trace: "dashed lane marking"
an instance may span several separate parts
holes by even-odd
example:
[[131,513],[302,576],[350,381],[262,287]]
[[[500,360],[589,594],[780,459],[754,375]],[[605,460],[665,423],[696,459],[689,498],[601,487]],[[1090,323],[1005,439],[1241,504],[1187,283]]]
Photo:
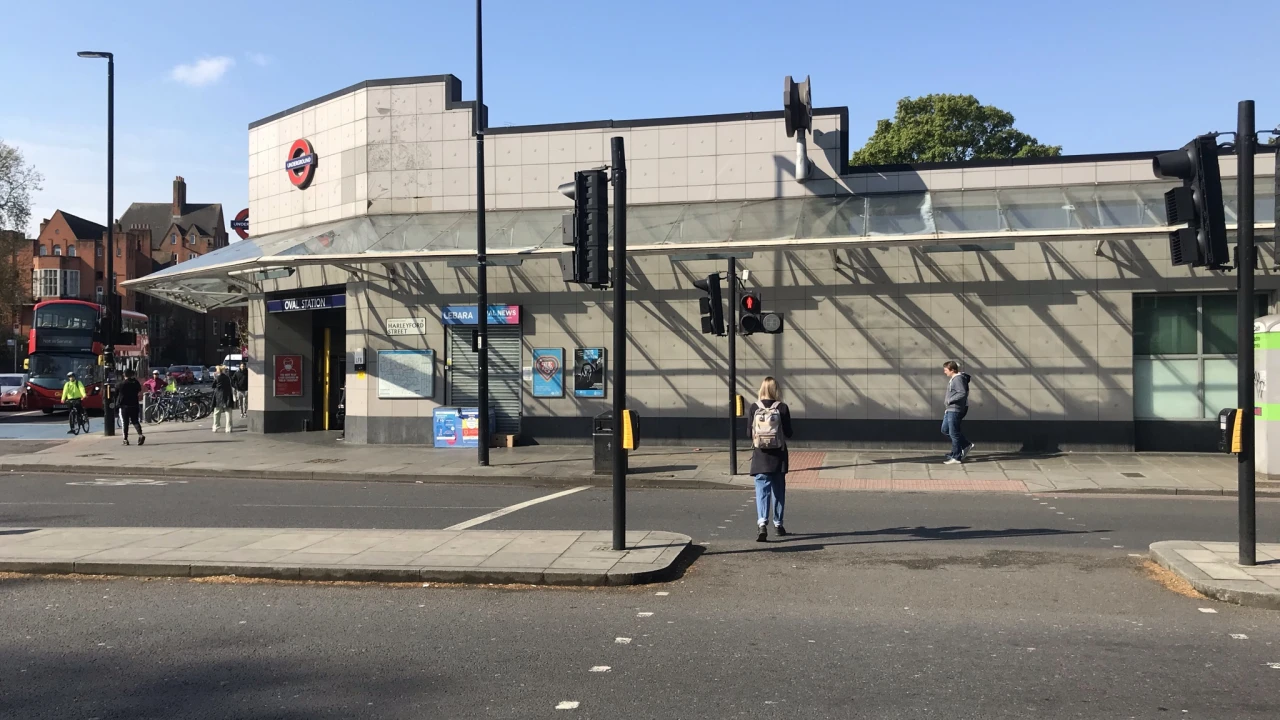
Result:
[[579,708],[580,703],[577,701],[563,701],[558,703],[555,709],[560,710],[574,710]]
[[1248,636],[1244,634],[1230,634],[1230,638],[1238,640],[1247,640]]
[[1198,608],[1199,612],[1209,614],[1217,614],[1218,610],[1211,608]]
[[638,612],[636,617],[644,618],[653,616],[654,612]]
[[606,673],[611,671],[611,666],[592,666],[589,671],[593,673]]
[[630,644],[632,640],[631,638],[623,637],[616,637],[615,640],[615,644]]

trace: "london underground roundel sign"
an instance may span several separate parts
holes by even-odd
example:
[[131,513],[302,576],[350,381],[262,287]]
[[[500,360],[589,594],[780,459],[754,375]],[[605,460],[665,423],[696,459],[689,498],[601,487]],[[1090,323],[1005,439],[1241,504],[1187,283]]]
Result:
[[305,139],[299,139],[294,142],[289,151],[285,167],[291,182],[299,188],[305,188],[311,181],[317,161],[317,157],[309,141]]
[[240,211],[231,222],[230,224],[242,240],[247,239],[249,230],[249,209],[245,208]]

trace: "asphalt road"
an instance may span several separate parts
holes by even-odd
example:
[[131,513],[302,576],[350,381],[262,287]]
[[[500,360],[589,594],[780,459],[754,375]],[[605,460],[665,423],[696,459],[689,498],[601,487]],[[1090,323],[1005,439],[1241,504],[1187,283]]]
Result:
[[[1145,576],[1139,555],[1150,541],[1172,538],[1233,539],[1235,506],[1230,500],[1191,498],[794,492],[787,512],[793,537],[763,545],[752,542],[753,508],[747,491],[646,490],[629,493],[631,526],[685,532],[708,545],[682,578],[667,585],[597,590],[201,583],[181,581],[0,578],[0,717],[31,718],[566,718],[1169,718],[1273,718],[1280,694],[1280,627],[1276,614],[1176,595]],[[553,492],[546,489],[202,479],[170,484],[98,485],[92,476],[4,476],[0,525],[239,525],[371,527],[441,527]],[[610,520],[608,491],[586,490],[502,516],[479,527],[607,529]],[[1280,503],[1259,502],[1261,537],[1280,537]]]

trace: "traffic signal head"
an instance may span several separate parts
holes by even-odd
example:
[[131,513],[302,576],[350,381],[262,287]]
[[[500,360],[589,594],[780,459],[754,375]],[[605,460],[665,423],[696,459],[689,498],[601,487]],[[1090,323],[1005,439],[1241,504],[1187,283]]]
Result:
[[1172,264],[1199,267],[1224,268],[1229,261],[1225,224],[1225,218],[1216,137],[1203,134],[1179,150],[1160,154],[1153,159],[1153,171],[1159,177],[1183,180],[1183,187],[1169,190],[1165,195],[1167,220],[1170,225],[1187,223],[1188,227],[1169,233]]
[[694,286],[705,293],[699,300],[702,332],[719,336],[725,335],[724,310],[721,292],[721,282],[718,274],[711,274],[702,279],[693,281]]
[[567,244],[571,242],[574,247],[572,281],[599,287],[609,286],[608,243],[608,173],[603,169],[575,172],[573,183],[565,183],[559,187],[560,192],[574,200],[574,212],[572,216],[571,231],[567,227],[565,233]]
[[759,295],[753,292],[744,292],[741,296],[739,302],[741,315],[739,329],[743,336],[763,331],[760,315],[761,309],[761,301]]

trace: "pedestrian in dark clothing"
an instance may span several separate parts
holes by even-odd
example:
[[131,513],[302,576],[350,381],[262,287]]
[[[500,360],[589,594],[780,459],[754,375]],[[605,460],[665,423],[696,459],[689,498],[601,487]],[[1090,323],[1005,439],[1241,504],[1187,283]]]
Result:
[[753,448],[750,469],[755,481],[758,522],[757,542],[766,542],[771,500],[773,507],[773,519],[777,535],[784,536],[788,534],[784,526],[785,482],[789,459],[787,441],[793,435],[789,407],[780,401],[777,383],[773,377],[766,377],[759,386],[757,403],[753,403],[748,414]]
[[234,393],[235,405],[239,410],[242,418],[247,417],[247,399],[248,379],[246,367],[241,363],[231,375],[231,381]]
[[214,420],[214,433],[218,432],[222,425],[222,421],[225,417],[226,431],[229,435],[232,431],[232,418],[231,409],[234,403],[232,384],[224,366],[218,366],[214,381],[214,399],[215,403]]
[[958,364],[953,361],[948,361],[943,364],[943,371],[948,379],[948,385],[945,397],[945,408],[941,431],[950,437],[952,446],[944,461],[944,464],[961,464],[975,445],[969,442],[961,428],[961,422],[968,412],[968,402],[970,375],[960,371]]
[[124,437],[123,445],[130,445],[129,436],[130,423],[136,428],[138,437],[138,446],[145,445],[145,438],[140,423],[140,398],[143,391],[142,386],[136,378],[136,371],[127,368],[124,372],[124,379],[118,383],[115,392],[117,407],[119,408]]

